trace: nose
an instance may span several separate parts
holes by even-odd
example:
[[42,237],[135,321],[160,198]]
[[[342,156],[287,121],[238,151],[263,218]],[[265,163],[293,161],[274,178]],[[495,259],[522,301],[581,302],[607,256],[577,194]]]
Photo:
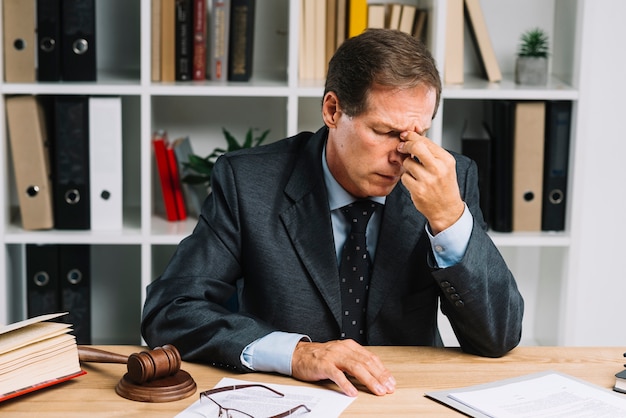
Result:
[[389,162],[394,165],[402,166],[403,161],[408,157],[408,154],[404,154],[397,151],[397,145],[401,140],[398,138],[390,142],[388,156],[389,154]]

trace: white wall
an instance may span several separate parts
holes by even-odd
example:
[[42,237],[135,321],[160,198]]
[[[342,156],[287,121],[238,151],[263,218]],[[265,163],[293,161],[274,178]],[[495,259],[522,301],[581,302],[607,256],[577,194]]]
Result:
[[584,2],[582,39],[580,100],[578,109],[576,157],[574,161],[577,178],[572,211],[573,239],[569,278],[569,290],[564,295],[567,299],[565,345],[607,345],[626,346],[626,89],[626,26],[623,21],[626,14],[626,2],[621,0],[594,0]]

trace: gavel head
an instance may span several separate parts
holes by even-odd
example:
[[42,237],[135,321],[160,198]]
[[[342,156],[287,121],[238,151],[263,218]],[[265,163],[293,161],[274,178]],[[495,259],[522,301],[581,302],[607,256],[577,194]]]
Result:
[[130,355],[127,362],[128,378],[135,383],[140,384],[176,374],[180,369],[182,360],[179,351],[173,346],[168,344],[161,347],[157,347],[152,350],[135,353]]

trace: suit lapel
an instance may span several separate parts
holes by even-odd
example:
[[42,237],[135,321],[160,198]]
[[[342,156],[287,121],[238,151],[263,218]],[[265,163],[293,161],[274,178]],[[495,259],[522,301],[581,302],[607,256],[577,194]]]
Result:
[[368,298],[367,322],[371,323],[378,314],[390,289],[398,283],[394,278],[401,277],[406,266],[398,260],[408,260],[418,241],[424,232],[425,218],[415,208],[406,189],[399,183],[387,198],[376,251]]
[[325,188],[321,164],[321,155],[327,131],[324,127],[308,140],[291,176],[285,188],[285,193],[294,203],[280,214],[281,219],[297,253],[323,298],[339,325],[341,320],[341,304],[339,284],[338,269],[333,242],[333,237],[327,193]]

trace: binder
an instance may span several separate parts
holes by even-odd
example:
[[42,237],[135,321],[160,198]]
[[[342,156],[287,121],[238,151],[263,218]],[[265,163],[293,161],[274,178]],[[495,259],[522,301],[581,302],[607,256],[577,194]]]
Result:
[[565,229],[565,209],[567,194],[569,150],[572,105],[571,101],[547,101],[546,106],[545,158],[542,210],[542,231],[561,231]]
[[493,119],[491,124],[492,140],[492,174],[491,197],[491,226],[494,231],[501,232],[512,232],[512,205],[513,199],[512,195],[513,177],[513,131],[515,122],[514,113],[516,102],[509,100],[495,100],[493,104]]
[[162,0],[151,0],[151,59],[151,81],[156,82],[161,81],[161,31],[162,9]]
[[62,79],[61,68],[61,41],[60,37],[61,29],[61,7],[60,0],[37,0],[37,76],[38,81],[58,81]]
[[513,231],[540,231],[542,209],[545,133],[545,102],[518,102],[515,111],[513,178]]
[[58,250],[56,245],[48,245],[26,244],[26,279],[27,301],[27,316],[30,318],[45,314],[61,312],[60,293],[60,286],[58,274]]
[[367,25],[367,0],[348,0],[348,38],[356,36],[362,33],[366,29]]
[[[252,74],[253,62],[254,36],[255,4],[255,0],[232,0],[231,9],[229,52],[228,79],[231,81],[249,81]],[[319,52],[323,55],[322,61],[325,69],[326,43],[325,37],[324,40],[323,52]],[[324,2],[319,3],[325,6]],[[322,18],[325,19],[326,15]]]
[[3,36],[5,81],[10,82],[34,82],[36,78],[35,61],[35,25],[36,19],[35,2],[31,0],[3,0]]
[[89,109],[87,96],[54,96],[54,109],[55,133],[52,143],[54,191],[53,195],[54,207],[55,228],[60,229],[84,230],[90,228],[90,196],[89,185],[90,181],[89,158]]
[[470,158],[476,163],[478,172],[478,183],[480,198],[480,207],[485,221],[490,227],[491,223],[491,163],[492,159],[491,152],[491,143],[492,141],[488,126],[483,123],[483,129],[481,133],[463,131],[462,140],[462,154]]
[[96,81],[96,36],[95,13],[95,0],[61,0],[61,41],[62,79],[69,81]]
[[6,107],[9,139],[20,212],[22,227],[27,230],[48,229],[52,228],[54,219],[52,197],[52,185],[50,179],[51,168],[46,123],[42,106],[37,100],[35,96],[14,96],[6,98]]
[[192,0],[176,0],[175,19],[176,17],[175,28],[176,32],[175,37],[175,79],[178,81],[189,81],[192,77],[192,58],[193,36],[192,25],[193,21],[192,16]]
[[77,344],[91,344],[91,273],[90,268],[91,262],[89,245],[58,245],[58,255],[59,277],[61,296],[61,310],[69,313],[66,320],[73,325],[73,329],[71,333],[76,336]]
[[120,97],[89,97],[89,151],[90,191],[90,217],[92,230],[121,230],[123,225],[123,175],[122,142],[122,101]]

